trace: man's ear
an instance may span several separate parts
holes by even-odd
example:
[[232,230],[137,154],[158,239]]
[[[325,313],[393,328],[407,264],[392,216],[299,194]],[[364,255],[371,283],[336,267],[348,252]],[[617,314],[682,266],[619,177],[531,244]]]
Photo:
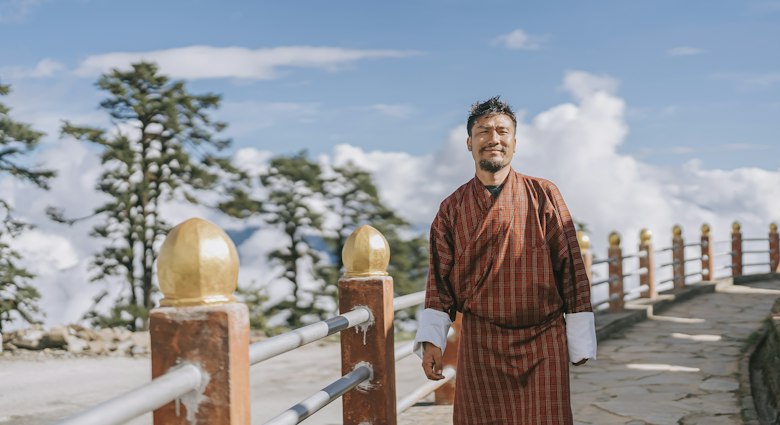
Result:
[[466,143],[468,151],[472,151],[471,137],[467,137]]

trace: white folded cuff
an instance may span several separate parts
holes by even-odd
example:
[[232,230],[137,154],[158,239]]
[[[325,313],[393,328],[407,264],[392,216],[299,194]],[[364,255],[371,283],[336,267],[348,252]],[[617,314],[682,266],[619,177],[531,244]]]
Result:
[[420,313],[418,322],[419,324],[414,343],[413,350],[422,360],[423,354],[423,342],[429,342],[440,348],[444,352],[447,341],[447,334],[452,323],[448,314],[438,310],[427,308]]
[[567,333],[569,357],[572,363],[576,363],[584,359],[596,359],[597,345],[595,326],[595,317],[593,312],[582,312],[580,313],[571,313],[565,315]]

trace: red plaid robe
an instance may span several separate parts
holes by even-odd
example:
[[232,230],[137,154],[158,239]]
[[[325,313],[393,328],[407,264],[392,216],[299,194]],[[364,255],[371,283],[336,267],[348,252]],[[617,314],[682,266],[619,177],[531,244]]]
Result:
[[449,313],[454,319],[455,311],[463,312],[462,332],[460,341],[454,414],[454,424],[499,424],[503,425],[572,424],[569,384],[569,363],[565,324],[562,314],[592,311],[590,300],[590,284],[585,271],[571,216],[556,186],[547,180],[526,176],[511,170],[498,197],[494,198],[475,177],[443,201],[431,228],[430,245],[430,264],[425,307]]

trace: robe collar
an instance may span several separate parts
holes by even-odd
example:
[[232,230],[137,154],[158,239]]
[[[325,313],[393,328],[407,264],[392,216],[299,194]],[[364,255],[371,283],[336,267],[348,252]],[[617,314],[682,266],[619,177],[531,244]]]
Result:
[[479,179],[476,174],[472,180],[472,192],[480,208],[483,212],[492,208],[494,204],[505,201],[509,196],[510,198],[514,187],[514,183],[516,179],[516,173],[509,164],[510,169],[508,174],[502,185],[501,191],[497,197],[493,197],[491,193]]

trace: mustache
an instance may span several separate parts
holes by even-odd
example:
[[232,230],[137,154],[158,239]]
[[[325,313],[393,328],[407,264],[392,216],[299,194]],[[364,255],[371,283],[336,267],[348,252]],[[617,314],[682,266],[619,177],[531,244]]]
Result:
[[504,153],[506,152],[506,148],[499,146],[487,146],[480,149],[480,152],[488,151],[489,150],[494,151],[498,151]]

